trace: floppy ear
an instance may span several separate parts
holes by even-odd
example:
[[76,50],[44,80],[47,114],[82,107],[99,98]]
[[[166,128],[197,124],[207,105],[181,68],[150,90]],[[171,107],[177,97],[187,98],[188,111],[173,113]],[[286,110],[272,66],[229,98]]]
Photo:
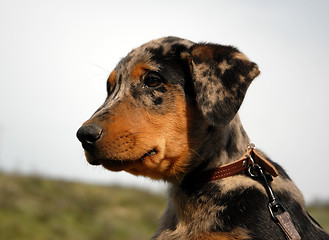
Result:
[[256,64],[250,61],[240,52],[235,47],[210,44],[196,44],[191,47],[190,52],[187,57],[189,62],[193,83],[196,95],[196,101],[201,111],[210,124],[214,126],[223,126],[227,124],[232,120],[239,109],[249,86],[251,82],[260,72]]

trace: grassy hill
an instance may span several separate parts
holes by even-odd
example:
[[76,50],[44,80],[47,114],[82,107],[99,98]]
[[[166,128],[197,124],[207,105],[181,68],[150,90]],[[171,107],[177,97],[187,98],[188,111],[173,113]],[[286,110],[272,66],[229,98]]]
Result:
[[16,175],[0,174],[0,239],[23,240],[21,239],[34,240],[63,240],[67,239],[72,240],[92,240],[113,239],[117,240],[132,239],[141,240],[150,239],[154,233],[160,217],[165,207],[165,200],[164,196],[152,194],[144,191],[128,188],[99,186],[70,182],[50,180],[37,177],[25,177]]
[[[101,186],[46,179],[39,177],[30,177],[0,173],[0,239],[22,240],[20,239],[35,240],[103,240],[107,239],[122,240],[130,239],[137,240],[150,239],[155,231],[160,217],[165,207],[165,197],[136,189],[128,188]],[[320,207],[313,206],[309,209],[311,214],[328,232],[329,228],[329,205]]]

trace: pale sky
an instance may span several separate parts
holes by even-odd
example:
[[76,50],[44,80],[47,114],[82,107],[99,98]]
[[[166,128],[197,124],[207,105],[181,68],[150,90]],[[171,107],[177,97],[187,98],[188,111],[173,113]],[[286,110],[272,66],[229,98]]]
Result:
[[268,1],[259,0],[221,1],[179,1],[173,0],[153,1],[63,0],[0,0],[0,168],[9,171],[18,171],[26,173],[36,173],[53,177],[108,184],[117,183],[163,190],[163,185],[147,179],[123,173],[114,173],[87,164],[82,148],[75,136],[77,130],[103,102],[106,96],[105,85],[107,77],[118,61],[132,49],[152,39],[170,35],[186,38],[196,42],[211,42],[236,46],[260,67],[261,75],[252,82],[240,112],[242,122],[251,140],[274,160],[283,166],[303,193],[307,201],[329,199],[329,93],[329,60],[329,1],[288,1],[284,0]]

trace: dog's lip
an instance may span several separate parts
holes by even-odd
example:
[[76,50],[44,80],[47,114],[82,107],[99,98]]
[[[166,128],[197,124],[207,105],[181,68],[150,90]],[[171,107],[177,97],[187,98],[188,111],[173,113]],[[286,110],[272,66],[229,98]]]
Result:
[[139,162],[142,162],[145,158],[149,157],[153,157],[158,154],[159,151],[158,151],[156,147],[155,147],[146,153],[141,157],[137,159],[127,159],[123,160],[113,159],[101,159],[93,160],[90,162],[89,163],[93,165],[101,165],[105,168],[112,171],[120,171],[134,167],[135,164]]

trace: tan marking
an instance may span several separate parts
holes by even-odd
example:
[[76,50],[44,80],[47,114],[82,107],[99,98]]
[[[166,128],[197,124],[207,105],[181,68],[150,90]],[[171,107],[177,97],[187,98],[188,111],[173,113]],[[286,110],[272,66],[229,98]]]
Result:
[[265,188],[262,185],[262,184],[257,181],[256,181],[249,177],[244,175],[237,175],[229,177],[223,179],[219,182],[217,183],[220,187],[223,195],[227,194],[232,191],[236,190],[238,188],[243,188],[248,189],[246,188],[254,187],[256,188],[263,193],[266,194]]
[[237,227],[230,232],[221,232],[211,233],[210,231],[204,232],[200,232],[192,233],[188,232],[188,230],[187,226],[178,225],[176,229],[174,230],[165,230],[155,237],[154,239],[157,240],[177,239],[182,240],[247,240],[252,238],[248,235],[248,230],[241,227]]
[[208,233],[198,234],[200,235],[196,237],[192,237],[191,240],[245,240],[250,239],[252,238],[248,235],[248,231],[247,230],[240,227],[238,227],[233,230],[234,231],[229,232],[213,233]]
[[131,76],[133,80],[137,80],[141,78],[143,75],[149,71],[158,71],[159,67],[158,64],[154,63],[151,61],[145,61],[143,62],[139,62],[134,65],[132,69]]
[[109,82],[111,86],[114,86],[115,84],[116,72],[117,71],[113,70],[110,75],[108,79]]
[[222,61],[222,62],[218,64],[219,69],[221,70],[221,74],[224,74],[226,70],[228,70],[233,66],[229,64],[228,64],[226,60]]
[[[110,119],[105,119],[97,118],[96,114],[87,124],[95,123],[101,126],[103,130],[103,136],[97,143],[97,156],[93,157],[87,154],[88,161],[100,159],[104,167],[113,171],[119,171],[124,170],[135,175],[141,175],[150,177],[154,179],[175,180],[184,172],[190,158],[189,138],[188,119],[198,115],[197,113],[187,109],[185,99],[185,97],[177,92],[175,100],[173,103],[174,110],[166,114],[158,114],[154,112],[148,112],[144,107],[137,107],[131,104],[135,100],[130,97],[128,97],[113,108]],[[154,148],[158,151],[155,155],[142,157]],[[112,159],[112,161],[107,161],[103,159]],[[172,92],[176,91],[171,89]]]
[[135,79],[140,79],[140,77],[144,75],[149,69],[150,68],[149,64],[142,62],[138,63],[134,66],[134,67],[131,73],[132,78]]
[[192,56],[195,57],[205,60],[209,59],[208,60],[213,58],[214,49],[210,46],[205,45],[201,45],[196,47],[192,50]]
[[[154,179],[163,179],[167,180],[172,178],[176,179],[185,169],[188,164],[188,160],[190,155],[188,144],[187,113],[186,112],[185,99],[181,96],[176,96],[175,107],[174,113],[169,113],[165,115],[157,115],[155,114],[149,115],[150,119],[145,119],[141,125],[146,125],[142,127],[148,129],[150,141],[155,144],[158,151],[158,154],[153,157],[147,157],[132,169],[125,170],[135,175],[141,175],[148,176]],[[158,137],[155,133],[159,133]],[[147,123],[153,123],[151,125]]]
[[260,70],[259,70],[257,65],[255,65],[255,67],[248,73],[248,77],[251,79],[253,79],[257,77],[260,73]]
[[249,60],[243,53],[239,52],[235,52],[233,55],[233,58],[236,59],[249,62]]

